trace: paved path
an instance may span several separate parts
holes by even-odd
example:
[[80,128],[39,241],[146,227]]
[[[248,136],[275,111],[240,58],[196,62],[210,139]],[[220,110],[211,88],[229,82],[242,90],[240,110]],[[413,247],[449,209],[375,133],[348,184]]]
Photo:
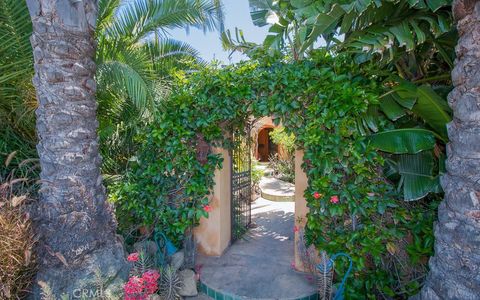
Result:
[[315,287],[307,280],[306,276],[293,270],[291,265],[294,257],[294,241],[293,237],[294,215],[294,202],[274,202],[259,198],[252,205],[252,220],[257,227],[250,229],[243,239],[236,242],[220,258],[200,256],[197,261],[201,267],[201,281],[213,289],[234,295],[241,296],[245,299],[298,299],[315,293]]
[[294,201],[295,185],[291,183],[280,180],[273,177],[262,177],[259,184],[261,190],[261,194],[263,198],[273,201]]

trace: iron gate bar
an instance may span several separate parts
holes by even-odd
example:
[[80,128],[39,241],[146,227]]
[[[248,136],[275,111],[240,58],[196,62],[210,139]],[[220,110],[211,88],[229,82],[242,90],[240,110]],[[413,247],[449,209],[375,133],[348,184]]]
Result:
[[232,242],[240,239],[247,230],[251,222],[251,155],[250,126],[246,126],[244,131],[237,131],[232,134],[232,138],[235,146],[231,152],[231,232]]

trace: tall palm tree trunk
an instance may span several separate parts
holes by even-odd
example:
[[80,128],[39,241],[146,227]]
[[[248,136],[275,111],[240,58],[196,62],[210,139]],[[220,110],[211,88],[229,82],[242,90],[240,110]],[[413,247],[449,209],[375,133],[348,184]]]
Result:
[[[37,111],[37,130],[39,141],[37,148],[41,165],[41,187],[38,208],[34,214],[40,240],[38,250],[39,260],[39,268],[36,280],[48,283],[56,295],[65,293],[74,298],[82,287],[90,293],[95,293],[94,286],[95,273],[98,269],[106,280],[125,276],[127,271],[123,247],[115,235],[116,225],[112,211],[106,200],[106,196],[100,172],[101,161],[97,136],[96,103],[95,97],[96,85],[94,80],[95,68],[94,58],[95,52],[94,27],[97,16],[97,0],[27,0],[33,24],[33,33],[31,41],[33,47],[35,67],[34,83],[39,103]],[[38,298],[38,289],[34,294],[34,299]]]
[[450,140],[447,150],[448,157],[447,164],[447,173],[442,179],[442,183],[445,193],[445,198],[439,207],[438,215],[439,219],[435,227],[435,254],[430,261],[430,272],[425,285],[420,295],[422,299],[480,299],[480,1],[470,0],[456,0],[453,4],[453,11],[459,34],[459,39],[456,49],[457,57],[452,75],[453,83],[455,87],[449,96],[449,104],[453,110],[454,119],[448,126],[448,133]]

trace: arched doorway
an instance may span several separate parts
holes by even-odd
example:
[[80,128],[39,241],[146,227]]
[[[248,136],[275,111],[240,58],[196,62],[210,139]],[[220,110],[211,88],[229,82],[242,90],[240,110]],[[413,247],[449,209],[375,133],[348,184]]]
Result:
[[268,126],[261,129],[258,134],[257,143],[258,146],[257,151],[257,155],[256,159],[261,162],[268,162],[270,157],[278,153],[278,145],[274,144],[270,136],[270,132],[273,131],[273,127]]

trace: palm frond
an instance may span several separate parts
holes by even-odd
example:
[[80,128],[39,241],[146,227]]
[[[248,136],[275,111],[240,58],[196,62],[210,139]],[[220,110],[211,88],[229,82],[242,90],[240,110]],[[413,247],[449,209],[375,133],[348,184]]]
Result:
[[0,47],[0,119],[6,122],[1,124],[8,127],[21,137],[28,139],[30,141],[35,141],[34,126],[34,116],[33,112],[36,107],[36,99],[34,89],[31,83],[33,72],[33,61],[32,50],[29,39],[32,31],[32,27],[28,10],[25,1],[7,0],[0,0],[0,38],[1,42]]
[[118,93],[124,92],[126,96],[130,98],[139,110],[144,110],[148,108],[153,108],[152,103],[147,102],[151,97],[148,84],[142,76],[134,69],[128,63],[117,60],[115,61],[105,61],[98,68],[98,77],[99,86],[109,89],[115,90]]
[[184,28],[190,26],[201,28],[205,30],[212,30],[218,28],[218,15],[217,6],[210,1],[202,0],[140,0],[133,1],[118,9],[118,15],[106,30],[107,35],[127,40],[131,43],[135,43],[151,34],[155,32],[164,35],[168,29],[179,28]]
[[103,32],[114,20],[116,13],[121,5],[122,1],[120,0],[99,0],[98,3],[98,9],[97,28],[97,32]]

